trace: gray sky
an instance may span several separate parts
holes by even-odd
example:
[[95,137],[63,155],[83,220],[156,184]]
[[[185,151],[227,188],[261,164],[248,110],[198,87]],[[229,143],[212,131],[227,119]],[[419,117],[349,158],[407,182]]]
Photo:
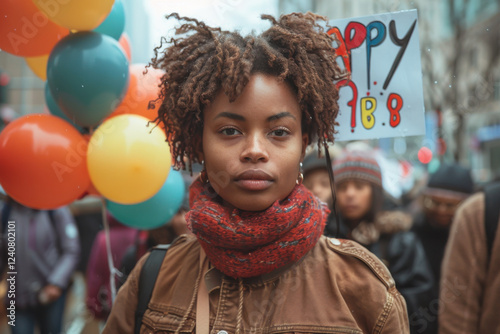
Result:
[[148,10],[151,18],[152,30],[151,36],[153,45],[157,45],[162,37],[175,26],[175,20],[172,19],[167,21],[164,16],[173,12],[177,12],[182,16],[193,17],[203,21],[210,26],[219,26],[226,30],[239,30],[244,34],[250,33],[252,29],[258,32],[266,29],[269,25],[267,22],[260,19],[260,14],[269,14],[277,16],[278,12],[278,5],[277,0],[256,0],[252,1],[244,0],[171,0],[167,1],[163,0],[150,0]]

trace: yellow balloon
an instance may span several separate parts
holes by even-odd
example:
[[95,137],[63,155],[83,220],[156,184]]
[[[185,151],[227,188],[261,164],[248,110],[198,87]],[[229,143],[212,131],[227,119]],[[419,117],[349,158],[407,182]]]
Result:
[[69,29],[80,30],[91,30],[99,26],[109,14],[114,3],[114,0],[33,0],[33,2],[50,20],[59,25]]
[[46,74],[47,64],[49,56],[49,54],[45,55],[44,55],[36,57],[26,57],[25,60],[27,64],[37,77],[38,76],[41,80],[46,81]]
[[117,116],[109,119],[100,125],[92,135],[88,146],[87,157],[87,164],[90,177],[94,186],[101,195],[114,202],[122,204],[136,204],[144,201],[155,195],[163,185],[168,175],[171,165],[171,155],[169,145],[166,141],[165,133],[160,127],[156,127],[152,124],[148,126],[149,120],[143,116],[127,114]]

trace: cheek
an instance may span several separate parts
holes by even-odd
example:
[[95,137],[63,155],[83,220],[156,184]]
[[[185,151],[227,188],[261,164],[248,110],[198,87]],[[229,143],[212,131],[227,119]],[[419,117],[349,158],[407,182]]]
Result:
[[362,192],[360,198],[362,202],[364,208],[366,212],[365,213],[371,208],[372,200],[372,196],[371,189]]
[[344,191],[336,190],[336,201],[339,206],[343,206],[345,201],[346,196]]

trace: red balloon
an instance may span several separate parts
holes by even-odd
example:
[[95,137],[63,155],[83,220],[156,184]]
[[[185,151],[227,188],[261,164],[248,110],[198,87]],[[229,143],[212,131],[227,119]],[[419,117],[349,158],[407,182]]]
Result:
[[49,54],[56,43],[65,36],[69,34],[69,30],[54,23],[36,7],[32,0],[2,0],[0,7],[0,49],[7,52],[18,56],[27,57],[34,57]]
[[418,152],[418,158],[420,162],[424,164],[428,164],[432,159],[433,155],[432,151],[428,148],[426,147],[422,147]]
[[72,125],[56,116],[41,114],[31,114],[17,119],[4,128],[0,135],[0,183],[8,195],[18,202],[29,207],[39,209],[52,209],[69,204],[80,197],[89,188],[90,182],[86,160],[88,142]]

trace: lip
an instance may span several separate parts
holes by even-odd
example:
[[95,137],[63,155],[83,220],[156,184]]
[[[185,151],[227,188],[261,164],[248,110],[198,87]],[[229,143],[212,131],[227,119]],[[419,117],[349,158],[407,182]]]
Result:
[[353,210],[357,210],[358,208],[358,206],[356,205],[346,205],[345,204],[344,209],[349,211]]
[[262,170],[258,169],[254,169],[248,170],[242,172],[237,175],[235,179],[235,183],[242,188],[246,190],[255,191],[260,191],[264,190],[268,188],[272,185],[273,181],[273,177],[268,173]]

